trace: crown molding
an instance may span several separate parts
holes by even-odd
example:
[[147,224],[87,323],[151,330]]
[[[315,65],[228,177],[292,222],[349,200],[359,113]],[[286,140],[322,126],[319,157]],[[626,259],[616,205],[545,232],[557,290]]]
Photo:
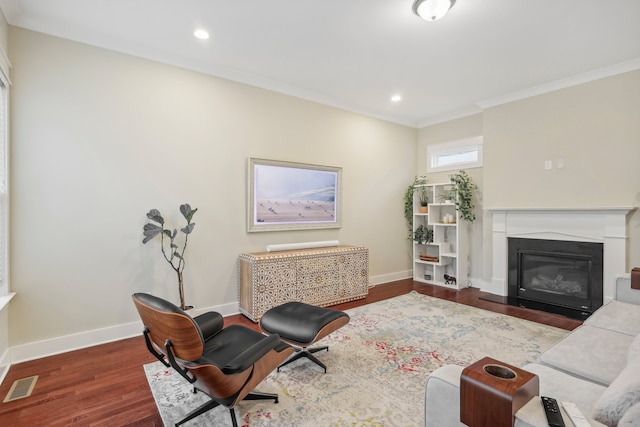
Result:
[[500,105],[527,98],[575,86],[597,80],[640,69],[640,57],[632,60],[584,73],[578,75],[544,84],[520,91],[476,103],[476,105],[483,110]]

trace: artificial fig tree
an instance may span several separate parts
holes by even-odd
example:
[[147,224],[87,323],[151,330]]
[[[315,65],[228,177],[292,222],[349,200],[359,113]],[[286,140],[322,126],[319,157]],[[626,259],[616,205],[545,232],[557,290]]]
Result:
[[185,265],[185,260],[184,256],[188,241],[188,238],[195,226],[192,219],[198,208],[192,209],[189,204],[184,204],[179,207],[181,213],[187,222],[187,225],[179,230],[184,234],[184,239],[181,250],[176,240],[178,232],[175,228],[172,230],[165,228],[165,221],[158,209],[152,209],[147,213],[147,217],[152,221],[144,225],[143,232],[144,238],[142,242],[144,245],[158,235],[161,235],[161,250],[165,259],[171,266],[176,273],[178,277],[180,304],[180,308],[184,310],[191,308],[185,304],[184,294],[183,273]]

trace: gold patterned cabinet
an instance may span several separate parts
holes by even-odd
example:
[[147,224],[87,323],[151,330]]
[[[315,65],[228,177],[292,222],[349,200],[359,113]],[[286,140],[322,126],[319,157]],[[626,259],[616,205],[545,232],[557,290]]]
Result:
[[240,255],[238,265],[240,311],[256,323],[266,311],[274,307],[290,301],[298,301],[319,306],[327,306],[367,297],[369,286],[368,248],[342,245],[341,246],[272,252],[245,253]]

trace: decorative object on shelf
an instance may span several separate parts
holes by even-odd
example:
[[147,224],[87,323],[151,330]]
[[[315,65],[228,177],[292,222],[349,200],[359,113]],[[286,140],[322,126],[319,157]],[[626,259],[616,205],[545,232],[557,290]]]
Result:
[[445,214],[444,216],[443,214],[442,222],[445,224],[456,224],[455,217],[453,214]]
[[449,190],[442,193],[442,194],[438,195],[438,200],[440,203],[449,204],[454,204],[453,200],[455,197],[455,193],[451,190],[453,189],[449,189]]
[[430,262],[438,263],[439,262],[439,258],[438,256],[422,254],[420,255],[419,256],[420,260]]
[[[158,235],[161,235],[161,250],[165,259],[171,266],[178,276],[178,284],[180,303],[180,309],[185,310],[193,307],[185,305],[184,293],[183,272],[185,265],[185,261],[184,256],[188,241],[188,237],[195,227],[195,223],[191,222],[194,215],[198,209],[192,209],[189,204],[184,204],[179,207],[180,211],[187,222],[186,226],[180,230],[184,235],[184,241],[181,251],[176,241],[178,233],[176,229],[170,230],[164,228],[165,221],[158,209],[152,209],[147,213],[147,217],[155,223],[148,223],[144,225],[143,232],[144,238],[142,242],[144,245]],[[166,250],[165,237],[169,239],[168,246]],[[171,253],[168,256],[167,252]]]
[[456,277],[445,274],[444,273],[445,284],[449,284],[456,285],[457,283]]
[[420,244],[425,244],[429,243],[433,241],[433,230],[424,225],[420,224],[413,233],[413,240]]
[[[420,205],[419,209],[421,213],[428,213],[429,195],[428,197],[429,189],[423,185],[427,183],[426,177],[416,177],[416,182],[414,182],[415,187],[418,197]],[[423,184],[418,186],[417,184]]]
[[472,222],[476,219],[475,213],[472,211],[475,207],[473,200],[473,191],[478,189],[476,184],[472,182],[468,174],[463,170],[449,176],[452,186],[451,192],[457,196],[453,199],[455,200],[456,208],[460,213],[460,217],[464,220]]

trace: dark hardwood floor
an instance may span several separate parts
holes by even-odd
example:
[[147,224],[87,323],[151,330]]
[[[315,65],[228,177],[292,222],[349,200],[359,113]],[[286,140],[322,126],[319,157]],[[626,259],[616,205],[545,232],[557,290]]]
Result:
[[[0,387],[0,401],[4,399],[15,380],[39,374],[36,386],[31,396],[8,403],[0,403],[0,426],[123,426],[163,426],[143,372],[142,365],[156,360],[147,351],[142,336],[13,365]],[[367,298],[334,306],[338,309],[343,310],[386,299],[415,290],[424,294],[569,330],[576,328],[582,322],[560,316],[479,299],[485,294],[476,289],[470,288],[459,291],[423,284],[408,279],[377,286],[372,288]],[[256,325],[241,314],[225,318],[226,324],[237,323],[257,329]]]

